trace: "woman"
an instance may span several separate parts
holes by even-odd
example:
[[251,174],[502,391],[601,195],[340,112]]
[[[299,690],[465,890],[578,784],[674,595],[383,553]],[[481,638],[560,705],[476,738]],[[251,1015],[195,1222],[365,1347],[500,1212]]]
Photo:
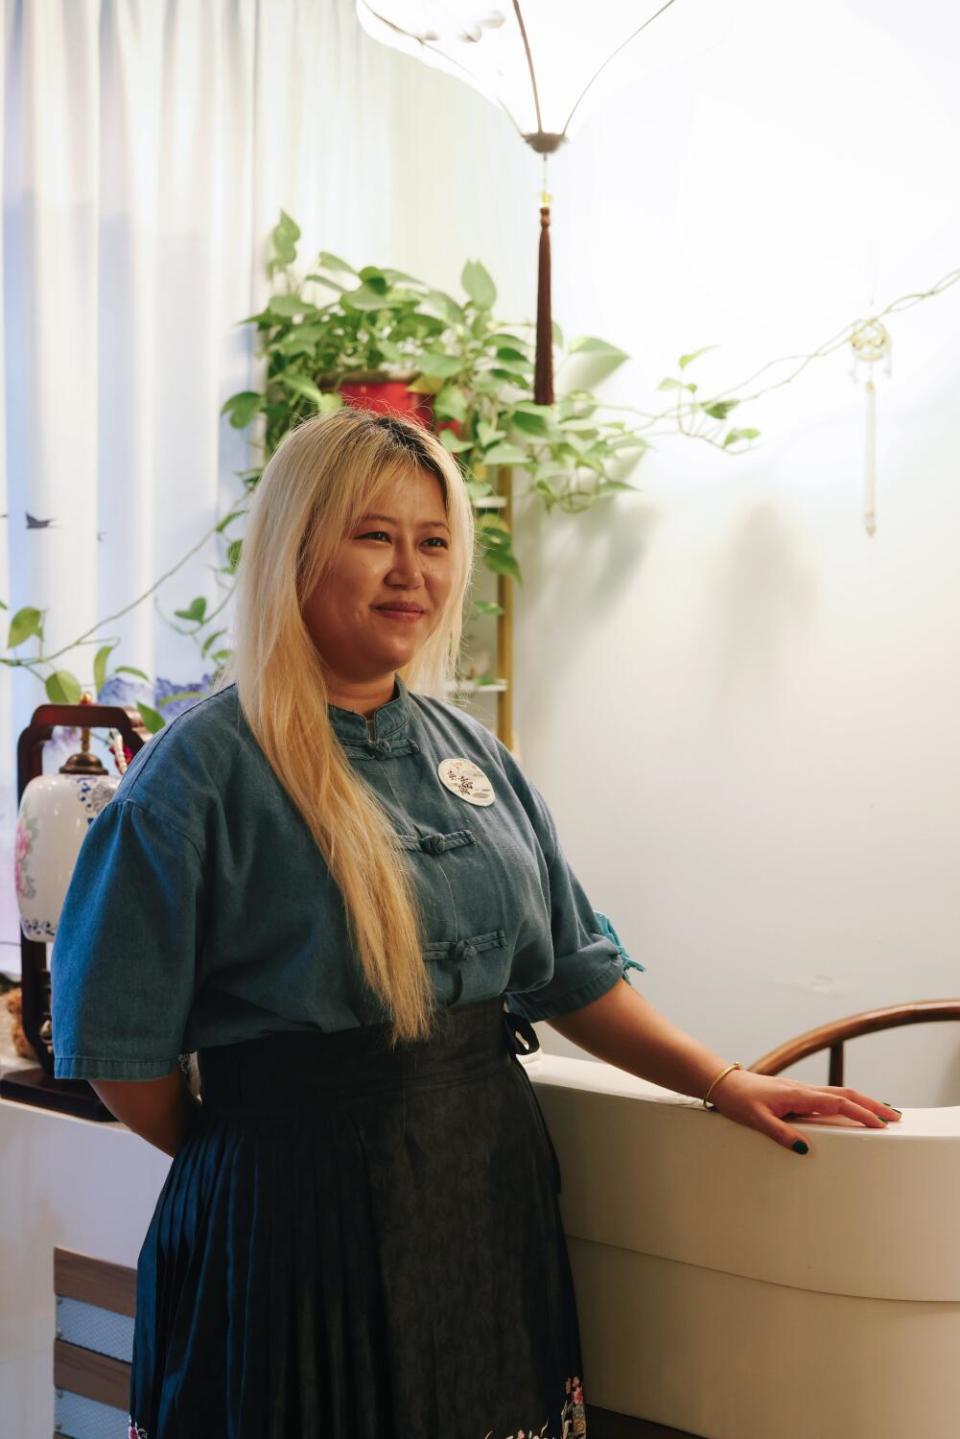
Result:
[[[744,1073],[672,1026],[622,979],[625,961],[566,864],[545,802],[490,731],[436,695],[457,654],[473,549],[471,509],[455,461],[431,434],[400,420],[348,410],[300,425],[271,458],[252,505],[240,572],[233,681],[169,725],[138,756],[85,842],[63,910],[52,969],[56,1075],[89,1078],[115,1116],[174,1158],[139,1256],[130,1433],[136,1439],[303,1439],[503,1439],[520,1431],[557,1438],[586,1432],[576,1311],[557,1203],[559,1168],[516,1047],[536,1040],[529,1021],[543,1019],[596,1056],[680,1092],[710,1097],[723,1114],[796,1149],[787,1113],[839,1114],[878,1128],[897,1112],[853,1090],[811,1086]],[[197,1050],[203,1104],[186,1090],[177,1056]]]

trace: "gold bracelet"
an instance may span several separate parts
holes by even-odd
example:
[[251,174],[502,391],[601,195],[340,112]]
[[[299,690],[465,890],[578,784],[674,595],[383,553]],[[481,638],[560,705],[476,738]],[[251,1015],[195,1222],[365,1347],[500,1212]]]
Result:
[[709,1103],[709,1096],[713,1089],[725,1075],[736,1069],[742,1069],[742,1065],[737,1061],[720,1072],[713,1081],[708,1089],[707,1093],[703,1098],[702,1103],[705,1108],[714,1110],[718,1107],[713,1103]]

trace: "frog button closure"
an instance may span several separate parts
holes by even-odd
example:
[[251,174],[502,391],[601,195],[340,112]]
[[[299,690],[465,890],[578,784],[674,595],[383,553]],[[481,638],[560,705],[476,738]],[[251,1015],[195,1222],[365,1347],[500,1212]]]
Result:
[[458,830],[447,834],[439,833],[434,833],[421,837],[419,841],[419,847],[425,853],[436,856],[454,848],[473,843],[473,834],[468,830]]

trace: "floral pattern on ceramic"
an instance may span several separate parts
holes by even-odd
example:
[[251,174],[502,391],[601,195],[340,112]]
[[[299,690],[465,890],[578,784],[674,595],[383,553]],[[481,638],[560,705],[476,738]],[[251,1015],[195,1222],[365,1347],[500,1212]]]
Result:
[[55,938],[64,899],[82,842],[90,826],[114,795],[120,779],[109,776],[57,774],[39,775],[27,785],[21,801],[16,834],[15,861],[16,889],[23,933],[31,940],[51,943]]
[[129,1420],[128,1434],[127,1439],[148,1439],[147,1430],[139,1425],[128,1416]]
[[[585,1403],[581,1379],[576,1375],[565,1380],[565,1398],[561,1414],[561,1429],[559,1434],[547,1434],[548,1421],[539,1429],[518,1428],[513,1434],[503,1436],[503,1439],[583,1439],[587,1432]],[[483,1439],[497,1439],[493,1431],[488,1431]],[[131,1430],[131,1439],[137,1438]]]
[[31,850],[37,835],[38,827],[36,820],[22,814],[17,823],[15,839],[15,884],[18,898],[34,899],[36,891],[30,867]]
[[88,827],[112,798],[118,782],[111,778],[82,776],[74,778],[80,802],[86,811]]

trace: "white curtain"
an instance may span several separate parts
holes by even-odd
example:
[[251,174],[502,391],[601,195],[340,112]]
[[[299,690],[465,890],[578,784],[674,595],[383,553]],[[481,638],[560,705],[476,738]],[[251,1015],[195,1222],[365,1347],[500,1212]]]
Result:
[[[248,464],[246,439],[218,416],[225,397],[255,381],[250,333],[236,324],[264,301],[266,238],[282,206],[302,224],[306,243],[366,261],[388,242],[394,173],[389,115],[398,91],[396,59],[361,33],[349,0],[4,0],[0,95],[3,135],[2,323],[5,340],[0,397],[0,511],[5,513],[0,573],[2,640],[11,614],[26,604],[46,611],[44,647],[48,654],[131,602],[184,554],[242,490],[234,474]],[[0,968],[17,973],[19,940],[10,851],[16,809],[15,738],[45,693],[35,677],[0,665]],[[206,668],[197,647],[168,627],[150,599],[60,661],[89,686],[96,645],[120,637],[114,660],[179,682],[198,681]],[[214,540],[158,593],[165,615],[199,595],[220,597],[210,567],[224,561]],[[27,515],[51,523],[28,528]]]

